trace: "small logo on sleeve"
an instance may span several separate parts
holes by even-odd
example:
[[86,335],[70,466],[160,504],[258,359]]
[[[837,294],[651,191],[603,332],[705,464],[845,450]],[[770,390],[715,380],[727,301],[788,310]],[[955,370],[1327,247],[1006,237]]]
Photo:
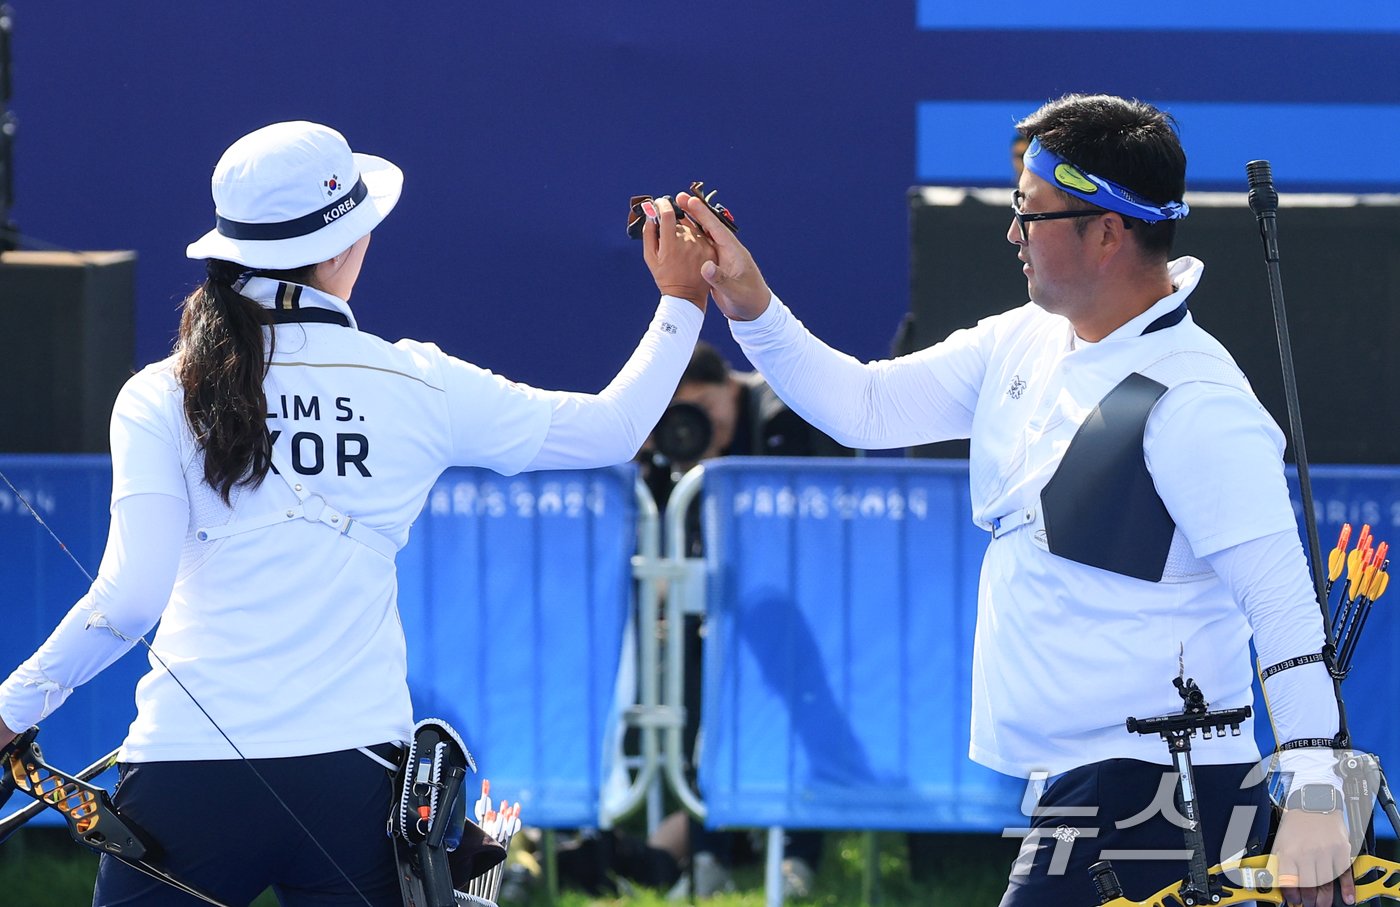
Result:
[[1027,387],[1026,383],[1018,374],[1013,378],[1007,390],[1007,395],[1013,399],[1020,399]]
[[673,324],[669,322],[661,322],[660,329],[665,333],[673,335],[678,334],[678,328]]

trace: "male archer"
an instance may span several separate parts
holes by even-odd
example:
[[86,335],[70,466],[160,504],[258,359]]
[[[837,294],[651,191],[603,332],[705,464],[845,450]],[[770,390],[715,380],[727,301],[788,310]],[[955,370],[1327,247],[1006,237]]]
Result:
[[[1098,901],[1085,868],[1108,850],[1143,855],[1113,860],[1128,898],[1141,898],[1182,877],[1184,863],[1159,856],[1182,848],[1181,830],[1163,815],[1140,820],[1170,770],[1159,739],[1126,733],[1125,717],[1169,713],[1180,707],[1170,682],[1185,666],[1220,709],[1251,703],[1251,636],[1265,672],[1270,714],[1292,781],[1291,803],[1275,842],[1280,880],[1290,900],[1331,907],[1333,879],[1341,877],[1342,900],[1353,901],[1349,846],[1330,754],[1290,746],[1331,740],[1338,731],[1338,704],[1320,653],[1325,639],[1284,478],[1283,437],[1226,350],[1194,322],[1187,303],[1205,268],[1197,259],[1170,257],[1176,223],[1185,216],[1185,156],[1170,116],[1145,103],[1108,96],[1069,95],[1048,103],[1017,125],[1028,144],[1007,234],[1026,275],[1030,302],[984,320],[927,349],[887,361],[860,363],[817,340],[770,290],[745,247],[710,220],[702,202],[682,193],[680,202],[710,233],[719,256],[700,270],[747,356],[794,411],[841,443],[856,448],[891,448],[969,437],[973,520],[992,535],[982,568],[973,673],[972,759],[1006,774],[1050,773],[1036,827],[1073,826],[1079,834],[1064,872],[1052,871],[1050,835],[1028,837],[1013,870],[1001,907],[1078,907]],[[1253,833],[1262,842],[1270,805],[1263,784],[1243,784],[1259,755],[1249,732],[1196,748],[1197,777],[1209,861],[1220,862],[1227,823],[1237,807],[1255,808]]]

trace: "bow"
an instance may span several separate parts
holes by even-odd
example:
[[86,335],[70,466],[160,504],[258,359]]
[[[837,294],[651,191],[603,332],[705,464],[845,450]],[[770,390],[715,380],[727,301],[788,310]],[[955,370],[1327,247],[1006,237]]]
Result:
[[[1212,907],[1251,902],[1275,904],[1285,904],[1282,888],[1278,886],[1275,858],[1269,854],[1244,858],[1236,862],[1212,867],[1208,875],[1210,887],[1204,902],[1194,900],[1182,893],[1184,882],[1171,885],[1140,901],[1131,900],[1121,895],[1102,902],[1103,907],[1191,907],[1195,904],[1206,903]],[[1354,860],[1352,867],[1357,904],[1373,898],[1395,898],[1400,884],[1400,863],[1362,854]],[[1334,904],[1342,904],[1340,890],[1334,886]]]
[[54,768],[45,761],[36,741],[39,728],[31,727],[0,751],[0,764],[4,772],[0,779],[0,806],[17,790],[36,801],[0,821],[0,842],[45,807],[52,808],[64,817],[70,834],[75,841],[97,852],[105,854],[153,878],[216,907],[229,907],[207,893],[174,877],[150,860],[154,847],[148,836],[119,812],[103,789],[87,782],[116,763],[118,751],[113,751],[75,775],[68,775]]
[[[1197,820],[1186,825],[1184,836],[1190,858],[1187,877],[1138,902],[1125,897],[1109,860],[1090,865],[1089,873],[1104,907],[1200,907],[1247,902],[1284,903],[1274,855],[1253,856],[1206,869],[1205,844]],[[1387,543],[1371,547],[1370,525],[1363,526],[1355,548],[1347,552],[1352,527],[1346,523],[1328,560],[1323,597],[1324,605],[1345,568],[1348,575],[1341,588],[1335,619],[1328,625],[1328,650],[1340,654],[1329,666],[1338,685],[1346,675],[1370,606],[1383,592],[1388,581]],[[1198,730],[1208,739],[1212,730],[1239,732],[1239,723],[1250,715],[1251,708],[1209,712],[1204,696],[1192,680],[1179,677],[1173,681],[1185,703],[1181,714],[1144,719],[1128,718],[1127,730],[1141,734],[1159,734],[1168,745],[1178,775],[1178,806],[1186,817],[1199,817],[1190,757],[1191,739]],[[1400,832],[1400,812],[1376,757],[1364,752],[1340,751],[1338,762],[1347,822],[1354,835],[1369,825],[1372,796],[1394,828]],[[1400,898],[1400,864],[1364,853],[1356,857],[1351,866],[1358,904],[1374,897]],[[1334,882],[1334,903],[1342,904],[1340,888]],[[1319,746],[1332,743],[1325,741],[1311,741]]]
[[[0,788],[0,805],[14,788],[28,793],[44,805],[31,804],[32,811],[20,820],[21,812],[0,821],[0,844],[17,827],[47,806],[57,809],[69,823],[70,832],[78,842],[113,857],[156,879],[220,907],[225,905],[154,866],[145,857],[150,842],[141,841],[140,833],[119,815],[104,791],[87,783],[87,779],[62,774],[46,764],[33,740],[36,729],[31,728],[0,752],[7,767],[6,780]],[[249,770],[367,907],[373,907],[371,901],[282,797],[258,770],[143,635],[136,638],[204,716]],[[122,853],[100,845],[101,841],[85,839],[75,822],[90,821],[95,829],[104,816],[109,816],[107,827],[130,830],[135,847],[127,846]],[[91,584],[96,580],[1,469],[0,479]],[[93,778],[116,761],[116,754],[112,753],[85,769]],[[68,812],[61,807],[69,802],[65,790],[77,791],[78,805]],[[22,766],[35,765],[40,779],[20,783],[19,777],[30,777]],[[28,748],[16,747],[27,738]],[[72,811],[80,812],[77,820],[72,817]],[[44,788],[42,779],[48,779],[49,786]],[[94,818],[85,815],[90,809]],[[137,848],[142,853],[133,856]]]
[[[1127,731],[1144,735],[1158,734],[1167,745],[1177,774],[1176,807],[1187,820],[1182,833],[1190,856],[1186,876],[1141,902],[1125,898],[1111,860],[1101,860],[1087,869],[1103,907],[1201,907],[1246,902],[1285,903],[1275,855],[1252,855],[1208,868],[1191,756],[1191,741],[1198,732],[1207,740],[1214,734],[1239,733],[1241,724],[1251,716],[1251,707],[1212,711],[1194,680],[1178,676],[1173,682],[1185,703],[1180,713],[1145,719],[1127,718]],[[1345,816],[1352,829],[1365,828],[1369,819],[1370,797],[1373,793],[1392,823],[1400,827],[1400,815],[1374,755],[1344,751],[1337,762],[1344,788]],[[1352,872],[1359,903],[1376,896],[1400,897],[1400,864],[1363,853],[1352,861]],[[1337,905],[1342,903],[1340,887],[1334,882]]]

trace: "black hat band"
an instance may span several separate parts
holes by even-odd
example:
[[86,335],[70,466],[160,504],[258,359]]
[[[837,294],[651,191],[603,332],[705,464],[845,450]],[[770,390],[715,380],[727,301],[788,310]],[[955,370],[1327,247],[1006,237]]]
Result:
[[325,207],[304,216],[287,221],[272,223],[251,223],[235,221],[216,215],[216,228],[218,233],[231,239],[242,240],[280,240],[309,235],[331,224],[352,211],[364,201],[369,192],[361,177],[348,193]]

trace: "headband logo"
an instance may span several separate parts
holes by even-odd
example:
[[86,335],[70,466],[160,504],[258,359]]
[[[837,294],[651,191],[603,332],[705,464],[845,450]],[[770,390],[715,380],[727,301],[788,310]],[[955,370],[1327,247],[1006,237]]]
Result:
[[328,180],[323,181],[323,187],[328,198],[334,197],[335,193],[344,185],[339,180],[337,175],[333,174]]
[[1089,180],[1076,168],[1070,164],[1061,162],[1057,164],[1054,170],[1055,179],[1061,184],[1086,194],[1092,194],[1098,192],[1098,186]]

